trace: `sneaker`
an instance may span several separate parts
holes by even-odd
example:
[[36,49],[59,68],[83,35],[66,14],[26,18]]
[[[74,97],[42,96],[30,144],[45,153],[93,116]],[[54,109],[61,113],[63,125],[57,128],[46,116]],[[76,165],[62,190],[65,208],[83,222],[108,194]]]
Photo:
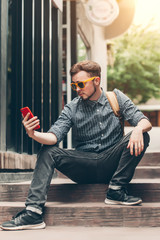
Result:
[[137,205],[141,203],[142,201],[142,199],[137,197],[131,196],[128,195],[126,189],[124,189],[114,190],[109,188],[106,195],[105,203],[108,204],[113,204],[130,205]]
[[2,223],[1,228],[4,230],[26,230],[37,229],[41,229],[45,228],[46,225],[45,224],[43,221],[42,216],[38,214],[28,210],[24,209],[24,210],[20,212],[14,217],[13,217],[11,221],[9,221]]

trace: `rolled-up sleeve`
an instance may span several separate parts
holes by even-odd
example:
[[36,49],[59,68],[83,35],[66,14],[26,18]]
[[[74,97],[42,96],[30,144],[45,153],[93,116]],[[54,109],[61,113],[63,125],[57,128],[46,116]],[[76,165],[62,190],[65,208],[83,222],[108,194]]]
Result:
[[141,119],[145,119],[149,120],[137,107],[131,100],[130,98],[129,98],[119,90],[118,89],[114,89],[115,94],[116,92],[118,102],[119,102],[120,111],[124,119],[125,120],[129,122],[132,126],[136,126]]
[[60,143],[64,138],[69,131],[72,126],[72,109],[73,111],[71,104],[69,106],[69,104],[65,106],[62,112],[57,120],[54,124],[55,125],[52,125],[48,132],[53,133],[56,135],[57,139],[57,143]]

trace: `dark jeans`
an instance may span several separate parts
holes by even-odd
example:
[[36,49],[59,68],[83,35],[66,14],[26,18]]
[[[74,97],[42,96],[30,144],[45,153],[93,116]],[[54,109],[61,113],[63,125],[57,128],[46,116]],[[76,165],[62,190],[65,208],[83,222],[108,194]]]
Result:
[[37,157],[37,161],[34,173],[32,182],[29,190],[28,197],[26,201],[26,206],[31,206],[38,209],[42,210],[47,199],[47,193],[49,188],[53,173],[55,168],[67,176],[74,181],[78,183],[108,183],[115,186],[126,186],[131,180],[134,174],[135,169],[139,162],[143,156],[145,151],[149,144],[149,137],[148,133],[143,133],[144,139],[144,150],[139,156],[131,155],[130,151],[127,147],[131,132],[125,136],[115,145],[109,149],[102,152],[101,153],[83,152],[75,150],[71,150],[61,149],[57,147],[53,146],[43,146],[40,151]]

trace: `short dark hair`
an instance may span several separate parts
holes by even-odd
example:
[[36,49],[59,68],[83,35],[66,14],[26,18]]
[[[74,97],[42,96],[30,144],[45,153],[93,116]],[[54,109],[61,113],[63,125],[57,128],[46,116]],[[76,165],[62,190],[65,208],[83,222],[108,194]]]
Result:
[[71,77],[77,73],[81,71],[84,71],[90,74],[91,77],[97,76],[101,77],[101,68],[99,64],[93,61],[88,60],[84,60],[84,61],[79,62],[75,64],[71,67],[70,72]]

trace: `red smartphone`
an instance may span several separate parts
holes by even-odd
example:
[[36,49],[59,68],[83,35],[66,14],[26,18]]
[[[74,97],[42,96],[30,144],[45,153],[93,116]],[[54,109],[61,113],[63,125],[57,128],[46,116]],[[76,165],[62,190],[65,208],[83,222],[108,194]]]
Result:
[[[24,118],[27,114],[28,113],[30,113],[29,118],[30,119],[34,117],[34,116],[30,109],[28,108],[30,107],[23,107],[25,108],[21,108],[20,110]],[[36,130],[40,128],[40,125],[39,125],[33,130]]]

